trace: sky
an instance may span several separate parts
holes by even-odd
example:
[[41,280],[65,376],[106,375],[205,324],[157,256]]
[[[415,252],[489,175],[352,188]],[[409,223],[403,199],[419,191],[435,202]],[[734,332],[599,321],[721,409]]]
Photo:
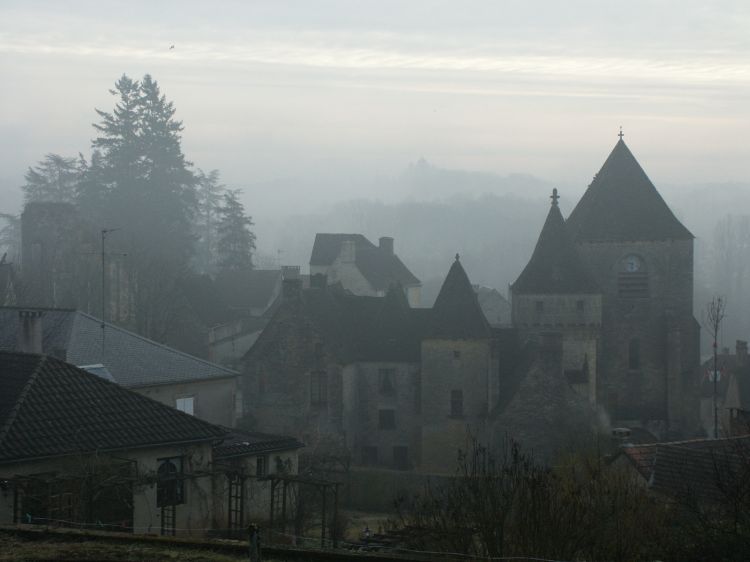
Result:
[[[351,197],[398,198],[383,185],[421,157],[440,167],[509,174],[526,172],[558,185],[585,188],[608,154],[622,125],[626,141],[657,185],[748,181],[750,107],[750,3],[745,0],[717,2],[683,0],[621,1],[389,1],[324,0],[314,1],[58,1],[0,0],[0,211],[17,212],[24,170],[48,153],[89,154],[96,108],[111,111],[115,100],[107,91],[124,72],[135,79],[150,72],[177,109],[177,117],[184,122],[183,148],[189,160],[204,170],[218,168],[229,186],[245,188],[246,203],[257,212],[284,213]],[[268,197],[277,188],[283,197]]]

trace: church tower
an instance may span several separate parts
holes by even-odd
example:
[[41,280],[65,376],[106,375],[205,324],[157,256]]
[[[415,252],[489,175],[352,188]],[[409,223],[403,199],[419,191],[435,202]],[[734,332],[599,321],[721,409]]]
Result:
[[605,408],[614,424],[645,427],[661,438],[690,433],[697,410],[693,392],[695,370],[699,364],[699,327],[693,315],[693,235],[677,220],[623,140],[621,132],[619,140],[566,222],[566,226],[579,255],[602,293],[602,327],[598,365],[597,402]]
[[532,256],[522,273],[511,287],[512,322],[524,339],[542,339],[545,334],[556,332],[562,335],[562,360],[564,373],[569,383],[581,394],[587,397],[592,404],[596,403],[598,353],[602,312],[602,297],[596,281],[581,259],[569,234],[558,205],[559,196],[555,188],[551,197],[552,203]]

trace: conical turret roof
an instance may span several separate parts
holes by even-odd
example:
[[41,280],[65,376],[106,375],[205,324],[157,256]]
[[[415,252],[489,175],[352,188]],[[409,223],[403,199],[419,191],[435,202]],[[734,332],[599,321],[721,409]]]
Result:
[[599,293],[598,288],[592,276],[583,264],[569,235],[563,218],[557,203],[558,196],[555,188],[552,197],[552,204],[531,258],[523,271],[512,287],[513,294],[584,294]]
[[433,307],[433,328],[431,332],[433,336],[442,337],[468,339],[489,337],[489,325],[479,304],[477,296],[464,269],[461,264],[457,254]]
[[637,241],[693,239],[692,234],[678,220],[664,201],[621,137],[568,219],[568,231],[575,241]]

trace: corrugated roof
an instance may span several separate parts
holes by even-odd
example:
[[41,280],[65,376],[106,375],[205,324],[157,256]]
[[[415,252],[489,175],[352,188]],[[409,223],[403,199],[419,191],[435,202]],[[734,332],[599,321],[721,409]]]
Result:
[[[102,332],[101,321],[81,311],[54,309],[34,309],[42,311],[43,353],[65,358],[68,362],[78,365],[103,364],[112,375],[117,383],[126,387],[136,387],[205,379],[238,376],[236,372],[158,343],[106,322],[104,332],[104,354],[102,350]],[[1,307],[0,312],[0,350],[13,351],[18,350],[19,310],[27,310],[13,307]]]
[[592,276],[583,264],[567,231],[566,225],[555,198],[553,202],[530,260],[512,287],[513,294],[590,294],[600,292]]
[[100,450],[118,450],[166,444],[213,440],[222,438],[227,433],[224,429],[169,407],[52,357],[20,353],[0,352],[0,462],[12,462],[29,459],[85,453]]
[[567,220],[568,231],[575,241],[637,241],[693,239],[692,235],[673,214],[622,139],[620,139],[581,199]]

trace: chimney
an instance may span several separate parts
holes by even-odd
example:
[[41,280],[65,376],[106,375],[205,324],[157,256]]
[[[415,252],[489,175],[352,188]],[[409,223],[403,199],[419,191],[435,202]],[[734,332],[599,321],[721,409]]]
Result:
[[379,245],[380,249],[386,251],[387,253],[392,255],[394,252],[394,238],[390,237],[379,237]]
[[353,240],[344,240],[342,242],[339,256],[342,263],[354,263],[356,260],[356,242]]
[[748,342],[743,340],[736,340],[736,360],[738,366],[743,366],[747,364],[748,348]]
[[19,310],[18,350],[22,352],[41,354],[43,353],[42,311],[34,310]]

